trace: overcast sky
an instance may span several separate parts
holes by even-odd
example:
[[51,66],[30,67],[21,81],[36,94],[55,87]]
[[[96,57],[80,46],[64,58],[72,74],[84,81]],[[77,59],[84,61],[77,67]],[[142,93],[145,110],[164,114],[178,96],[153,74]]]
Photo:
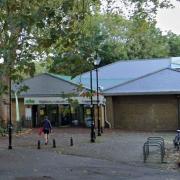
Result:
[[176,0],[172,0],[170,1],[174,4],[175,8],[171,9],[168,9],[160,10],[157,17],[157,27],[159,27],[163,32],[171,30],[173,33],[178,34],[180,35],[180,2],[177,2]]

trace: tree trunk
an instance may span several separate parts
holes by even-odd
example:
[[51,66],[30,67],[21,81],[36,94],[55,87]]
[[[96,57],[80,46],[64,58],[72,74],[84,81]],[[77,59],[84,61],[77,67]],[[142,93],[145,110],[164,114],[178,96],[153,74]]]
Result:
[[[7,127],[7,123],[9,118],[8,115],[9,117],[9,99],[7,94],[4,94],[0,96],[0,127]],[[2,81],[8,84],[9,78],[7,77],[2,77],[0,78],[1,80]]]

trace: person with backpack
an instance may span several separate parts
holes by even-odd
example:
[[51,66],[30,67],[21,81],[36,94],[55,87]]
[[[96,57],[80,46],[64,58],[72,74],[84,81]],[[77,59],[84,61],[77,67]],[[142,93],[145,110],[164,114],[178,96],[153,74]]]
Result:
[[48,143],[48,137],[49,133],[53,132],[52,131],[52,127],[51,123],[46,115],[45,118],[43,122],[43,130],[45,141],[45,145],[49,144]]

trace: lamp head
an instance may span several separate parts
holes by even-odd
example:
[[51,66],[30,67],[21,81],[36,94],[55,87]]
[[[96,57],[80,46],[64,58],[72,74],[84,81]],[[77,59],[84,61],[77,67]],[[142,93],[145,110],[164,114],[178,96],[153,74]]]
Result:
[[97,66],[100,64],[101,60],[102,59],[98,56],[97,56],[94,61],[94,65]]
[[104,87],[103,86],[99,86],[99,90],[102,92],[104,89]]
[[88,63],[92,63],[94,60],[94,58],[92,57],[88,57],[87,60]]

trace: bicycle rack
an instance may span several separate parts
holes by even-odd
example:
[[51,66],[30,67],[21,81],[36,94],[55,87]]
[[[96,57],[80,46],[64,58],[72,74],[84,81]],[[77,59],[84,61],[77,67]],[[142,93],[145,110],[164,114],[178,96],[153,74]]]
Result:
[[144,143],[143,148],[143,157],[144,163],[146,162],[147,158],[148,157],[150,152],[148,151],[150,151],[150,147],[153,146],[158,147],[160,149],[161,159],[161,163],[163,163],[163,161],[165,153],[165,146],[164,139],[161,137],[148,137],[146,142]]

